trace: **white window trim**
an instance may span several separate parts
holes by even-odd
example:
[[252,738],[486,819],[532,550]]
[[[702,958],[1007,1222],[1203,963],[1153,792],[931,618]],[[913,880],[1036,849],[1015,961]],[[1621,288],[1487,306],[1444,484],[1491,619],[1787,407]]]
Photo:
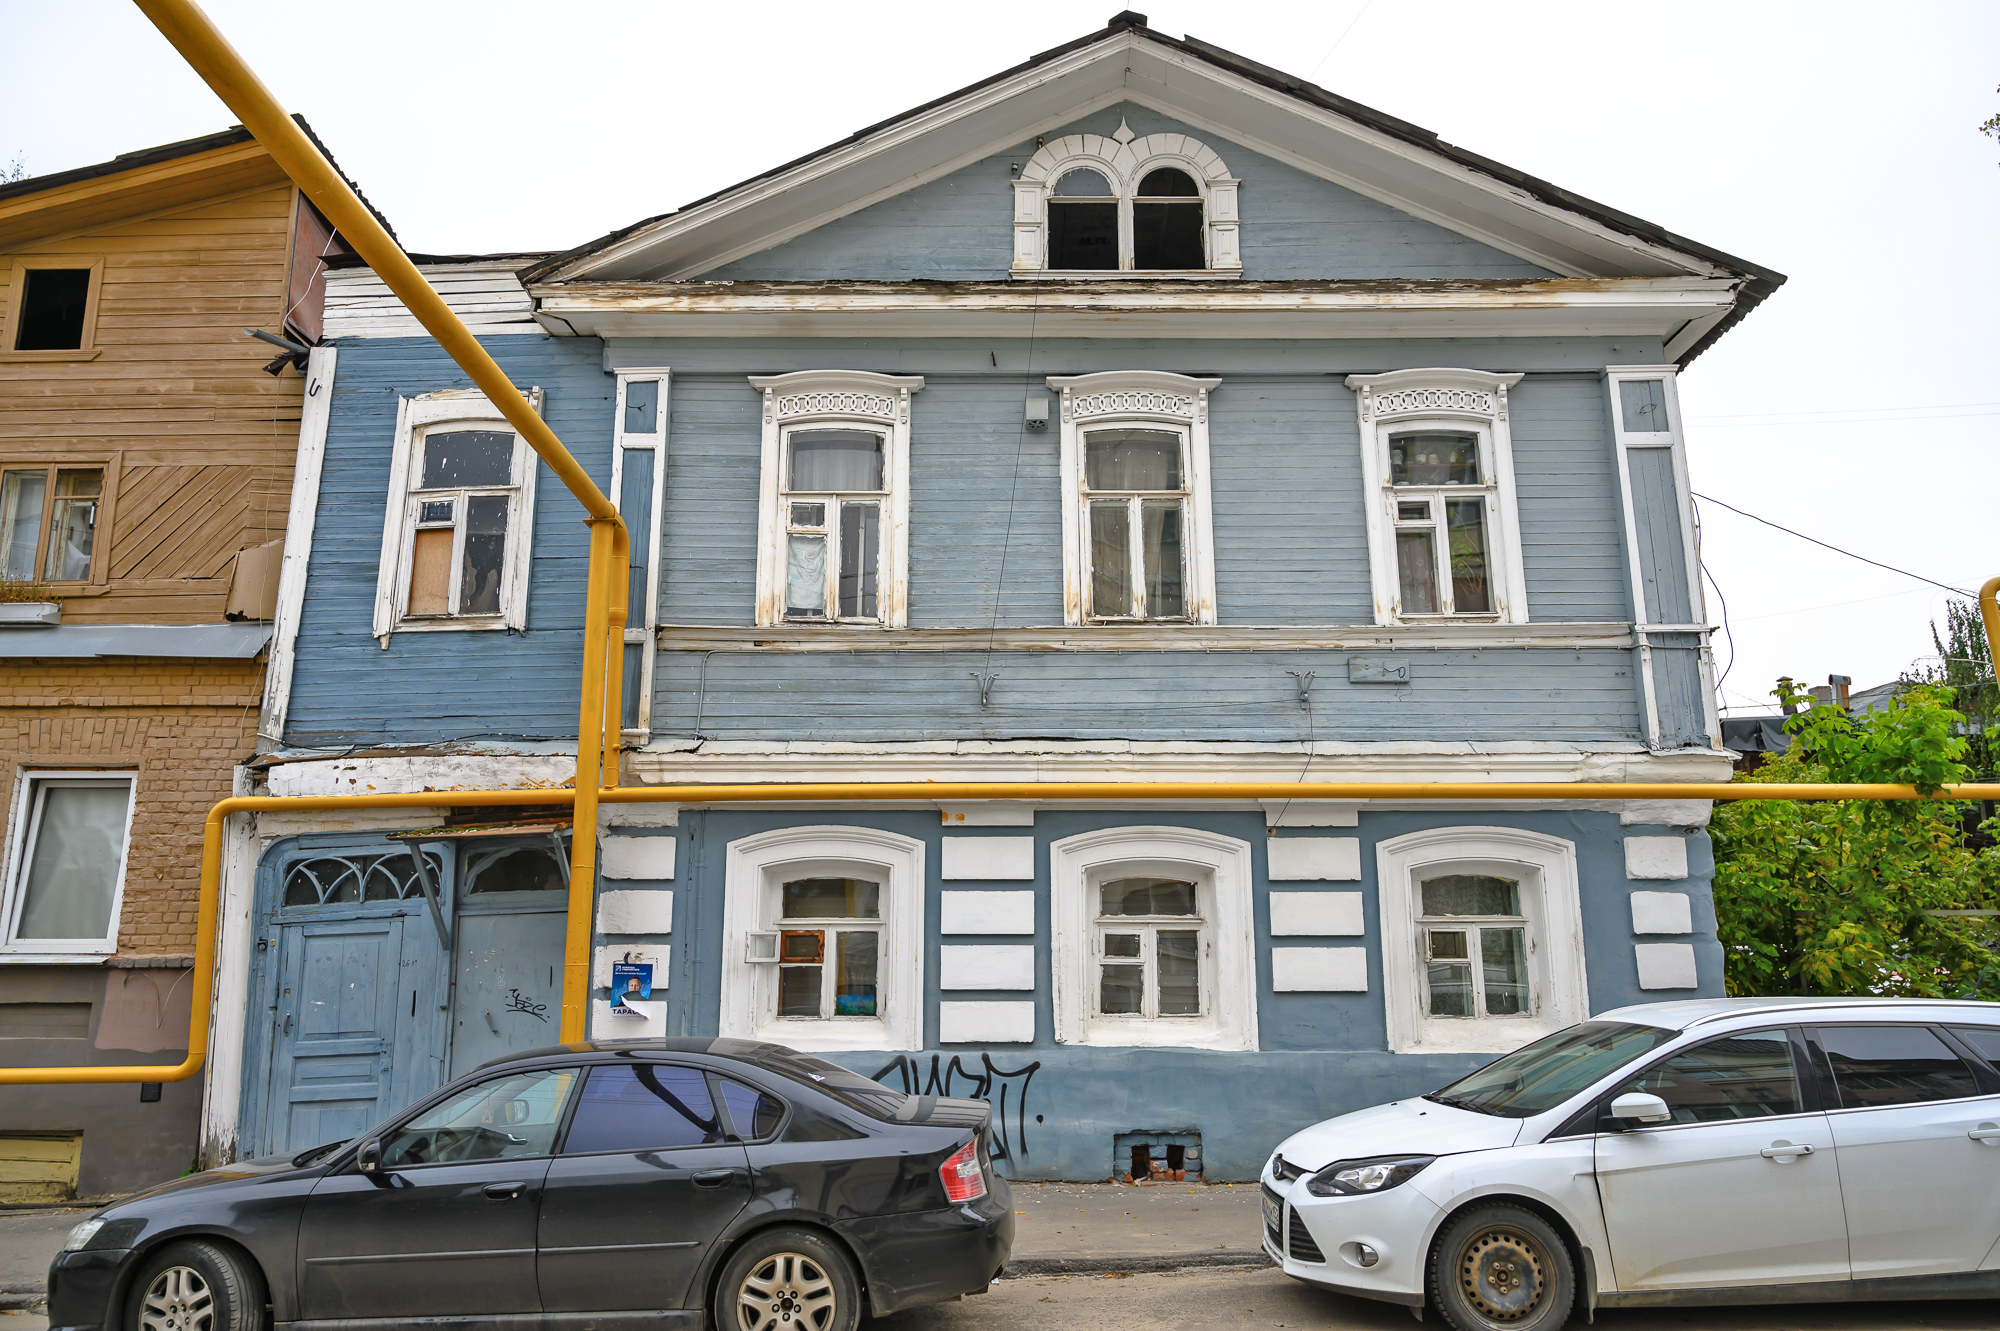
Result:
[[[636,725],[623,729],[624,738],[643,745],[650,739],[650,718],[657,647],[654,634],[657,629],[662,575],[661,552],[661,527],[668,455],[670,368],[633,367],[617,369],[610,498],[617,507],[623,494],[624,465],[628,451],[641,450],[653,453],[653,469],[648,548],[640,553],[647,569],[645,603],[628,607],[624,638],[625,645],[642,645]],[[657,382],[656,430],[650,434],[628,433],[625,427],[627,390],[634,382]]]
[[[914,1050],[923,1048],[924,1014],[925,865],[924,842],[893,833],[860,826],[811,826],[781,829],[733,841],[726,849],[723,956],[719,1034],[725,1037],[767,1040],[805,1051]],[[878,964],[878,1018],[782,1019],[775,1017],[775,967],[747,961],[751,934],[771,931],[761,914],[767,885],[778,873],[829,872],[837,868],[882,874],[882,949]]]
[[[1388,1042],[1393,1053],[1507,1052],[1589,1017],[1575,844],[1565,839],[1508,827],[1444,827],[1420,831],[1378,843],[1376,849]],[[1423,1009],[1423,980],[1417,938],[1418,875],[1453,868],[1469,872],[1502,872],[1519,879],[1530,932],[1530,983],[1536,1010],[1531,1018],[1428,1018]]]
[[1082,448],[1085,427],[1164,424],[1186,431],[1188,512],[1185,536],[1187,623],[1212,626],[1216,620],[1208,397],[1223,381],[1155,371],[1111,371],[1075,376],[1050,376],[1045,383],[1060,394],[1060,460],[1065,623],[1073,626],[1091,622],[1085,613],[1091,576]]
[[[1050,845],[1055,1033],[1058,1043],[1110,1047],[1177,1047],[1222,1050],[1253,1050],[1258,1047],[1257,994],[1251,907],[1252,848],[1247,842],[1195,829],[1167,826],[1139,826],[1096,830],[1056,841]],[[1183,871],[1207,881],[1214,905],[1202,913],[1212,937],[1214,962],[1204,1016],[1199,1020],[1094,1017],[1095,921],[1092,886],[1107,870],[1125,866],[1144,872]]]
[[[1355,391],[1360,427],[1363,483],[1376,623],[1383,625],[1529,622],[1506,392],[1525,376],[1448,368],[1424,368],[1346,377],[1345,386]],[[1489,575],[1493,586],[1494,611],[1484,613],[1437,615],[1401,613],[1396,544],[1395,494],[1389,485],[1388,440],[1390,433],[1429,428],[1472,429],[1481,437],[1482,471],[1493,478],[1487,497]]]
[[[13,816],[10,823],[5,878],[0,884],[0,960],[8,963],[96,961],[116,954],[136,800],[137,771],[128,770],[87,769],[71,770],[25,769],[17,771],[12,798]],[[39,939],[16,941],[14,935],[24,894],[23,880],[36,831],[31,825],[37,784],[49,781],[123,782],[127,789],[127,805],[124,829],[106,934],[102,939],[55,940]]]
[[[1203,198],[1206,268],[1190,270],[1145,270],[1147,275],[1192,278],[1234,278],[1242,276],[1237,181],[1214,150],[1182,134],[1157,134],[1134,138],[1121,122],[1121,137],[1084,134],[1065,136],[1042,146],[1025,164],[1015,181],[1015,249],[1011,272],[1016,277],[1058,276],[1064,279],[1118,279],[1132,276],[1133,250],[1132,201],[1147,172],[1163,167],[1175,167],[1189,174]],[[1068,170],[1085,166],[1106,175],[1118,203],[1120,264],[1117,270],[1052,270],[1047,267],[1047,202],[1055,185]]]
[[[907,625],[907,559],[909,508],[909,455],[911,396],[925,386],[922,376],[896,376],[864,371],[816,370],[769,376],[749,376],[749,381],[762,395],[762,439],[759,529],[756,577],[756,624],[761,627],[809,621],[785,620],[785,555],[786,517],[781,504],[782,440],[783,432],[798,425],[851,426],[888,431],[878,604],[880,627],[899,628]],[[838,632],[844,622],[830,618],[817,626]],[[870,628],[846,620],[847,628]]]
[[[385,521],[372,633],[385,649],[394,632],[526,631],[526,622],[538,459],[526,441],[483,394],[475,390],[447,390],[400,399],[385,511]],[[502,576],[501,613],[494,616],[405,619],[411,558],[413,554],[414,506],[411,472],[415,462],[417,437],[434,426],[462,422],[484,426],[496,423],[515,435],[514,470],[517,497],[510,513],[510,540]],[[524,394],[532,410],[542,413],[543,391],[535,386]]]

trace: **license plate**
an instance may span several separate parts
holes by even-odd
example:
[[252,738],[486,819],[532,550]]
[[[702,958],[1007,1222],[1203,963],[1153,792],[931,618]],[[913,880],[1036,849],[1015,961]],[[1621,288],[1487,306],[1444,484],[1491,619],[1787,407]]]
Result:
[[1269,1229],[1281,1231],[1281,1202],[1269,1192],[1262,1192],[1261,1197],[1264,1222]]

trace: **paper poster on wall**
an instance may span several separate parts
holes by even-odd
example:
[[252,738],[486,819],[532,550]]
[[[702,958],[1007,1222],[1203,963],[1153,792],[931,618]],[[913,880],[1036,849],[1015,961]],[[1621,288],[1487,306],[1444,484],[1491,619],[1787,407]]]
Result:
[[651,1001],[654,967],[653,963],[616,963],[612,969],[613,1002],[609,1012],[614,1017],[646,1018],[647,1014],[628,1006],[630,1001]]

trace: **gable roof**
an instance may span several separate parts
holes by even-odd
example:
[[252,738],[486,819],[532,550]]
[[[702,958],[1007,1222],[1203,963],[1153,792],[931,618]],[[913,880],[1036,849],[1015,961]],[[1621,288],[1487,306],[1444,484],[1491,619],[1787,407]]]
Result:
[[1196,38],[1175,39],[1147,27],[1144,16],[1125,11],[1097,31],[673,211],[637,223],[521,270],[522,282],[688,280],[772,246],[1119,101],[1138,103],[1567,277],[1604,279],[1690,277],[1740,279],[1730,311],[1692,332],[1677,358],[1690,359],[1786,280],[1781,275],[1443,141],[1434,133]]

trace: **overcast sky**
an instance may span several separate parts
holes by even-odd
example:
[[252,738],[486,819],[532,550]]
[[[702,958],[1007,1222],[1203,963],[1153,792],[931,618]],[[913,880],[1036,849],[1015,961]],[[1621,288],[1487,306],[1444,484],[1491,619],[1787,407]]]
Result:
[[[1637,4],[1316,2],[1141,5],[1159,31],[1198,36],[1435,131],[1448,140],[1788,275],[1791,282],[1682,376],[1695,490],[1830,543],[1963,589],[2000,572],[2000,316],[2000,146],[1975,128],[2000,108],[2000,4]],[[564,248],[709,193],[1092,30],[1117,9],[1025,0],[1004,6],[901,3],[617,4],[352,0],[322,7],[211,0],[208,11],[289,108],[303,113],[412,251],[470,252]],[[37,175],[220,129],[234,120],[131,5],[112,0],[0,0],[0,45],[15,55],[0,86],[0,169],[17,156]],[[1732,711],[1763,710],[1775,675],[1883,683],[1925,655],[1948,593],[1703,505],[1705,565],[1726,598],[1735,651],[1723,691]]]

